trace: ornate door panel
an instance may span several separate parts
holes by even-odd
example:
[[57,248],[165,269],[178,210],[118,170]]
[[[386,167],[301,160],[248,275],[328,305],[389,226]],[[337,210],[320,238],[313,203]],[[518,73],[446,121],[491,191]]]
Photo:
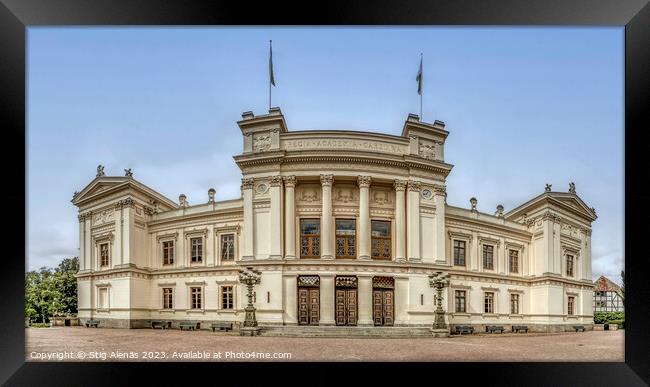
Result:
[[347,316],[347,325],[357,325],[357,289],[350,289],[346,290]]
[[383,290],[383,325],[388,325],[392,326],[394,322],[394,292],[391,288],[391,290]]
[[309,289],[299,288],[298,291],[298,325],[309,325]]
[[383,295],[381,290],[373,290],[373,315],[374,325],[382,325],[383,321]]
[[336,289],[336,325],[357,325],[357,289]]
[[347,321],[346,317],[345,290],[340,290],[336,289],[336,325],[346,325],[346,321]]
[[394,279],[390,277],[373,277],[373,315],[374,325],[391,326],[394,324]]
[[309,325],[318,325],[320,318],[319,310],[320,300],[320,294],[319,289],[315,288],[313,289],[309,289]]

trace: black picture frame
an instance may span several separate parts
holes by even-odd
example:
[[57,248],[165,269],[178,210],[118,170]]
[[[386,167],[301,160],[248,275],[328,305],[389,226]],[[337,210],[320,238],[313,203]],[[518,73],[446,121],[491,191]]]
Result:
[[[228,380],[243,385],[250,385],[254,379],[284,383],[300,382],[297,371],[305,374],[303,384],[320,385],[356,376],[366,383],[385,381],[387,376],[397,377],[408,383],[453,383],[445,380],[449,375],[458,381],[505,385],[635,386],[650,384],[650,360],[648,353],[649,281],[644,280],[649,254],[643,250],[647,220],[644,215],[650,195],[647,179],[649,169],[644,132],[650,129],[647,116],[650,73],[650,7],[647,0],[555,0],[411,1],[402,3],[382,1],[333,1],[303,4],[268,2],[256,4],[235,1],[95,0],[0,0],[0,118],[3,129],[3,177],[12,184],[4,190],[6,214],[3,224],[6,250],[1,269],[2,313],[0,319],[0,382],[10,385],[112,385],[140,383],[166,385],[177,379],[188,385],[198,377],[205,377],[210,383]],[[385,364],[315,363],[39,363],[26,362],[23,319],[25,261],[18,258],[25,255],[26,233],[19,239],[21,225],[25,231],[26,207],[26,143],[26,33],[29,26],[80,25],[131,25],[353,25],[448,25],[625,26],[625,233],[626,307],[625,363],[619,363],[389,363]],[[17,160],[22,160],[25,168],[16,168]],[[146,382],[135,378],[140,374],[146,376]]]

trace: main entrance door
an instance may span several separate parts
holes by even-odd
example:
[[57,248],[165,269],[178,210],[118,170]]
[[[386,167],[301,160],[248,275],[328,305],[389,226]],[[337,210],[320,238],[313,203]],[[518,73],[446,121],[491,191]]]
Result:
[[394,279],[389,277],[373,277],[373,318],[375,326],[392,326],[394,322]]
[[300,276],[298,279],[298,325],[318,325],[320,316],[319,309],[320,305],[319,276]]
[[357,325],[357,278],[350,276],[337,276],[335,282],[336,286],[335,291],[336,298],[335,302],[336,308],[336,325],[349,326],[353,326]]

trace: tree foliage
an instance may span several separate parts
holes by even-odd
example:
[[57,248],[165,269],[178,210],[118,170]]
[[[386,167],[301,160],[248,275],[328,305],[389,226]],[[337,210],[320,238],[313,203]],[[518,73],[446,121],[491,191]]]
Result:
[[77,313],[77,282],[75,275],[78,271],[78,257],[66,258],[54,269],[44,267],[26,273],[25,284],[25,316],[30,318],[30,321],[45,323],[49,321],[50,317],[68,315]]

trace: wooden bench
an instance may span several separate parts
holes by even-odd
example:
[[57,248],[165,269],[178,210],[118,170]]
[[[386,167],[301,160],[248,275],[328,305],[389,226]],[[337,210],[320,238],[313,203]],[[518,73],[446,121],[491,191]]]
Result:
[[154,329],[158,327],[162,329],[172,328],[171,327],[171,321],[166,321],[154,320],[156,321],[152,321],[151,326],[152,324],[152,329]]
[[585,327],[582,325],[575,325],[577,326],[573,326],[573,328],[575,331],[576,332],[580,331],[584,332],[585,331]]
[[526,334],[528,331],[528,326],[524,325],[513,325],[512,328],[512,332],[519,332],[524,331]]
[[474,328],[471,326],[458,325],[456,326],[455,327],[455,332],[460,334],[467,333],[471,334],[474,332]]
[[88,327],[93,327],[97,328],[99,323],[99,320],[90,319],[88,320],[87,320],[85,324],[87,328]]
[[184,330],[186,328],[189,330],[194,330],[197,328],[198,324],[199,323],[195,323],[184,321],[185,322],[180,322],[179,325],[180,330]]
[[499,331],[499,333],[503,333],[505,327],[501,326],[490,325],[485,328],[487,328],[487,332],[492,333]]
[[214,322],[216,323],[212,323],[211,326],[213,332],[217,329],[221,330],[223,329],[227,331],[230,330],[232,330],[232,323],[226,322]]

